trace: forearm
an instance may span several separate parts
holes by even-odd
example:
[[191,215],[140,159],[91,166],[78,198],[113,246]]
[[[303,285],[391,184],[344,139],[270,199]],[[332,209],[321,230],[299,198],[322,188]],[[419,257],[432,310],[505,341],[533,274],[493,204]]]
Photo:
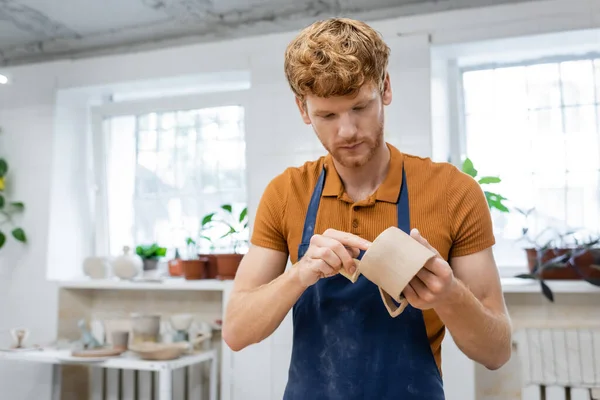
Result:
[[223,337],[225,341],[232,350],[238,351],[252,344],[260,342],[272,334],[278,327],[305,289],[299,282],[296,268],[291,268],[269,283],[247,291],[240,291],[233,294],[228,301],[223,330]]
[[508,316],[503,313],[494,312],[485,307],[461,281],[457,279],[455,287],[447,302],[434,309],[451,334],[453,339],[457,345],[466,356],[490,369],[497,369],[507,362],[511,354],[512,338],[512,328]]

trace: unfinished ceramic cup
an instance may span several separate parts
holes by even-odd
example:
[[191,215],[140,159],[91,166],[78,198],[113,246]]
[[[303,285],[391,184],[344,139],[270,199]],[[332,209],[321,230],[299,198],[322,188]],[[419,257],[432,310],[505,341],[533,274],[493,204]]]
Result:
[[[360,261],[356,260],[357,266],[356,278],[359,272],[378,286],[383,302],[389,313],[393,317],[400,315],[408,304],[407,300],[403,297],[402,292],[409,282],[428,261],[435,256],[435,253],[424,246],[400,229],[396,227],[390,227],[380,234],[373,242]],[[394,304],[392,300],[396,301],[399,305]]]

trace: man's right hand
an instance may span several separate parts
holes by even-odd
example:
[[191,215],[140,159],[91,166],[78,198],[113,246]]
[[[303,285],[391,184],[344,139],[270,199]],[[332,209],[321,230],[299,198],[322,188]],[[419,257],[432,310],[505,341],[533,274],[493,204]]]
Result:
[[317,234],[312,236],[309,247],[303,257],[296,265],[300,282],[304,287],[308,287],[312,285],[322,278],[332,276],[338,273],[342,267],[352,275],[355,270],[355,261],[352,259],[358,257],[360,250],[367,250],[371,243],[353,234],[332,229],[328,229],[321,235]]

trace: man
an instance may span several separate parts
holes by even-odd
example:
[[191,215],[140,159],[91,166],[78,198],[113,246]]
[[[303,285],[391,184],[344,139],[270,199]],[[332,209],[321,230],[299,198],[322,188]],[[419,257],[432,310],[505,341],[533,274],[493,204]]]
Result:
[[[476,181],[448,163],[435,163],[428,159],[405,154],[383,140],[384,107],[391,103],[392,93],[387,69],[389,49],[378,34],[365,23],[347,19],[331,19],[311,24],[290,43],[285,53],[285,72],[304,123],[311,125],[329,155],[295,168],[289,168],[269,182],[256,213],[250,249],[240,265],[226,312],[223,330],[224,340],[235,352],[270,336],[293,307],[294,331],[292,357],[284,399],[412,399],[435,400],[444,398],[441,374],[441,345],[446,326],[465,355],[491,369],[500,368],[511,356],[511,329],[491,248],[494,243],[490,213],[483,193]],[[339,273],[341,268],[354,272],[353,258],[360,258],[371,242],[389,226],[397,226],[437,253],[435,259],[424,266],[403,292],[410,305],[396,318],[387,313],[376,286],[362,275],[354,284]],[[286,270],[288,256],[293,266]]]

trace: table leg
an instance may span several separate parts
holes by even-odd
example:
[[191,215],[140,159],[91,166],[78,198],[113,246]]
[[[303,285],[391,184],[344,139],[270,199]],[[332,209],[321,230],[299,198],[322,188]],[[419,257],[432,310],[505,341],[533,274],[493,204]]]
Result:
[[52,369],[52,400],[60,400],[61,398],[62,373],[62,369],[60,364],[53,364]]
[[217,400],[217,357],[218,356],[214,355],[210,363],[210,374],[209,391],[210,389],[209,398],[211,400]]
[[172,400],[172,377],[171,370],[167,369],[158,371],[159,381],[159,387],[158,400]]

